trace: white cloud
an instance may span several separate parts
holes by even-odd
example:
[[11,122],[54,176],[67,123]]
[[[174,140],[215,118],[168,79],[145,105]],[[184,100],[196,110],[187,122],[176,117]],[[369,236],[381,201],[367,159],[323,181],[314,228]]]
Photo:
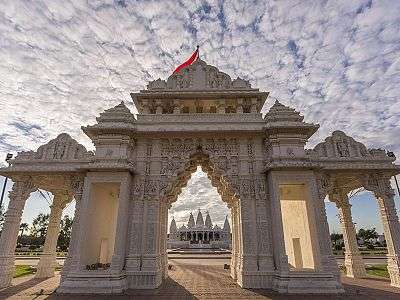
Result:
[[310,142],[310,147],[338,128],[370,147],[383,147],[400,153],[400,110],[399,99],[400,69],[400,1],[394,1],[256,1],[130,1],[126,0],[104,1],[14,1],[0,2],[0,159],[6,152],[35,148],[62,132],[67,132],[91,149],[91,142],[80,130],[80,125],[93,124],[99,112],[124,100],[130,102],[129,93],[142,89],[149,80],[167,77],[175,67],[192,52],[197,44],[201,45],[201,57],[234,77],[240,76],[250,80],[252,85],[271,92],[271,98],[277,98],[303,112],[307,120],[320,123],[321,128]]

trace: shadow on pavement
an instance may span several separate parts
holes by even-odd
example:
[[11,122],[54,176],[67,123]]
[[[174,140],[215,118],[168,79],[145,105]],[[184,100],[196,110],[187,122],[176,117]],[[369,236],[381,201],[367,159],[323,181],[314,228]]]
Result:
[[169,299],[179,300],[180,299],[198,299],[182,286],[171,278],[166,278],[160,288],[153,290],[128,290],[123,293],[125,294],[115,295],[77,295],[73,294],[69,295],[58,295],[54,293],[45,298],[49,300],[54,299],[60,300],[75,299],[83,300],[106,299],[133,299],[138,300]]
[[8,297],[10,297],[35,286],[48,279],[44,278],[45,279],[39,279],[33,278],[28,280],[12,286],[4,289],[0,290],[0,299],[4,299]]

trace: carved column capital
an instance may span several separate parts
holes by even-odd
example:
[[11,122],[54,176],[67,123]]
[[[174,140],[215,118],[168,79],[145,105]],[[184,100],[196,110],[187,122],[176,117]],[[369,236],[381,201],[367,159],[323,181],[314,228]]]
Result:
[[12,189],[9,193],[10,202],[14,197],[28,198],[30,194],[31,193],[37,190],[37,188],[34,184],[31,177],[27,176],[17,176],[19,177],[14,177],[13,180],[14,184]]

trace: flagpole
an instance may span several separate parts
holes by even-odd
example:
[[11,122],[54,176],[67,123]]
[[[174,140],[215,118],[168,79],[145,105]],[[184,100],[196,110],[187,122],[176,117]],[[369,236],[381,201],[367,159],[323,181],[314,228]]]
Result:
[[199,45],[197,45],[197,54],[198,52],[197,59],[195,60],[199,60]]

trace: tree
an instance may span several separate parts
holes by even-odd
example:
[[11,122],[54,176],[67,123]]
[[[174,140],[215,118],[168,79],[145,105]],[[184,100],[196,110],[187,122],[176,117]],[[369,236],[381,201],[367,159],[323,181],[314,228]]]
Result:
[[45,214],[41,213],[33,220],[32,225],[32,233],[37,237],[44,238],[46,234],[49,221],[49,214]]
[[22,239],[22,235],[23,237],[25,230],[26,232],[29,228],[29,225],[26,223],[21,223],[20,226],[20,236]]
[[329,236],[331,237],[331,241],[335,250],[342,250],[343,246],[344,248],[343,238],[343,234],[335,233],[333,233]]
[[57,245],[62,251],[66,251],[68,248],[70,242],[71,234],[72,229],[73,219],[67,215],[65,215],[63,219],[61,221],[60,233],[58,238]]
[[358,235],[358,237],[363,239],[364,242],[369,243],[370,238],[371,239],[375,239],[378,237],[378,233],[376,232],[376,228],[368,229],[366,229],[360,228],[357,235]]

